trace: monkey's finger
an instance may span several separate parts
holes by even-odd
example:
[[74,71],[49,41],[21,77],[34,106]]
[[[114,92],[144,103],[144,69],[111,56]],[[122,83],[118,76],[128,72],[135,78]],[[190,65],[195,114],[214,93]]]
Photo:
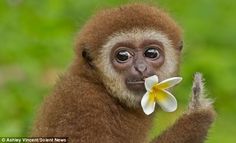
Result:
[[204,82],[203,82],[204,80],[201,73],[197,73],[194,75],[194,79],[192,88],[192,92],[191,99],[189,105],[189,111],[197,110],[209,107],[214,102],[211,99],[207,98],[205,93],[204,92],[205,88],[204,90]]

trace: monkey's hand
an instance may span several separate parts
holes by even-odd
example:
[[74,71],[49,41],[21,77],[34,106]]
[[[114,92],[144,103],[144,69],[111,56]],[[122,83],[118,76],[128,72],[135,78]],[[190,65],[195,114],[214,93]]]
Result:
[[196,73],[194,77],[193,85],[192,90],[192,94],[191,101],[190,101],[187,113],[183,114],[175,123],[175,124],[161,134],[158,138],[153,141],[153,143],[203,143],[206,138],[208,130],[210,127],[215,118],[215,111],[214,111],[212,103],[213,103],[211,99],[208,99],[204,93],[204,86],[202,76],[200,73]]
[[202,110],[214,110],[212,109],[213,107],[212,105],[213,101],[209,98],[207,98],[204,92],[204,85],[202,75],[200,73],[196,73],[194,77],[193,85],[192,90],[192,94],[190,104],[189,102],[189,107],[188,112],[190,113]]

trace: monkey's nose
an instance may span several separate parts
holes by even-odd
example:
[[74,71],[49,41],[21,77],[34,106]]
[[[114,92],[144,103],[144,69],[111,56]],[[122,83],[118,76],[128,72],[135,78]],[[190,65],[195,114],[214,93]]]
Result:
[[144,64],[137,64],[135,67],[136,71],[141,72],[139,73],[143,74],[143,72],[147,70],[147,66]]

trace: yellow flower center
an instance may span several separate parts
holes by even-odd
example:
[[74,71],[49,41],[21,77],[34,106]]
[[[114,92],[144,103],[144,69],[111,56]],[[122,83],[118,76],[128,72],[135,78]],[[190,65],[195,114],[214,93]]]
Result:
[[155,90],[153,91],[157,90],[160,90],[161,89],[159,85],[158,84],[154,84],[151,90]]
[[155,84],[150,91],[149,95],[150,93],[150,101],[155,101],[155,102],[164,100],[165,99],[165,95],[163,94],[162,94],[161,90],[163,89],[159,87],[158,84]]

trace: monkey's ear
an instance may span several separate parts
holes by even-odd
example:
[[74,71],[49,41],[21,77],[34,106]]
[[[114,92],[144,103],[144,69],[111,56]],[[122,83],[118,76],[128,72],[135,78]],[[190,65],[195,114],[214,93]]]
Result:
[[88,49],[84,48],[82,51],[82,56],[86,62],[87,62],[90,67],[93,67],[94,66],[92,62],[93,61],[92,57],[91,57]]
[[178,48],[181,52],[183,48],[183,41],[181,40],[178,45]]

